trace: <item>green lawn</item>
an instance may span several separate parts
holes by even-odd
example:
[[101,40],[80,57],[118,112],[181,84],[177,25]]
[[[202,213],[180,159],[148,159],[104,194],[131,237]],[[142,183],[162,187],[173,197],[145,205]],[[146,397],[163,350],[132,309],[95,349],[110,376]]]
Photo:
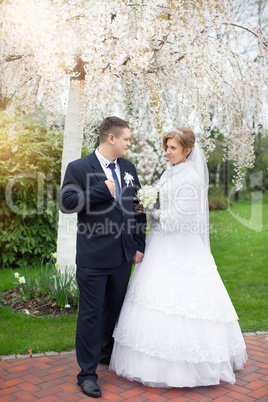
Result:
[[33,353],[49,351],[51,350],[55,351],[70,350],[75,347],[76,314],[69,315],[65,314],[61,318],[51,317],[41,317],[35,318],[24,315],[26,314],[11,312],[9,309],[0,307],[1,321],[0,346],[0,355],[4,355],[16,353],[26,354],[28,350],[32,350]]
[[[245,226],[236,220],[228,210],[216,211],[210,211],[210,222],[212,225],[212,229],[210,237],[212,253],[218,266],[218,270],[230,296],[238,314],[241,328],[243,332],[247,332],[259,330],[268,330],[268,223],[268,200],[266,197],[262,203],[262,212],[260,208],[261,204],[253,204],[253,213],[256,213],[256,220],[258,220],[258,214],[262,215],[262,229],[261,231],[257,232]],[[232,212],[248,220],[250,219],[252,206],[250,201],[241,201],[232,204],[230,208]],[[261,229],[257,224],[256,229]]]
[[[1,325],[0,336],[0,355],[5,355],[15,353],[25,354],[28,350],[32,350],[33,353],[49,351],[49,350],[60,351],[73,349],[75,346],[75,338],[77,314],[75,313],[69,315],[65,313],[60,317],[53,316],[45,317],[34,317],[26,315],[23,313],[14,312],[7,308],[0,306]],[[22,268],[17,270],[7,269],[0,270],[0,292],[14,287],[17,282],[14,278],[14,272],[19,272],[20,276],[24,276],[26,270]],[[29,268],[29,272],[34,272],[34,268]]]
[[[212,226],[211,235],[211,247],[218,269],[238,314],[242,331],[247,332],[261,330],[268,330],[268,253],[267,249],[268,235],[268,198],[263,200],[261,212],[261,204],[254,204],[253,208],[257,221],[251,227],[258,221],[258,214],[262,214],[263,229],[257,232],[245,226],[236,220],[228,210],[210,212],[210,222]],[[0,343],[0,355],[15,353],[26,353],[30,349],[34,353],[52,350],[59,351],[73,349],[75,345],[76,314],[69,315],[65,314],[61,317],[35,317],[27,316],[22,313],[15,313],[4,307],[0,307],[1,320]],[[241,217],[250,220],[252,203],[240,201],[231,205],[231,211]],[[0,273],[0,292],[14,286],[14,271],[10,269],[2,269]],[[16,270],[23,276],[25,269]]]

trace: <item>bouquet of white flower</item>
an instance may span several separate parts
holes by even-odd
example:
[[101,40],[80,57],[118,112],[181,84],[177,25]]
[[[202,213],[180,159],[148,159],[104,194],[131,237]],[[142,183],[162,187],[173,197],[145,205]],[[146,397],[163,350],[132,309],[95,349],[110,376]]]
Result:
[[144,209],[148,208],[149,209],[153,208],[153,207],[157,201],[158,195],[158,193],[156,189],[152,186],[148,185],[144,185],[141,189],[139,189],[137,193],[137,197],[140,203],[143,207]]

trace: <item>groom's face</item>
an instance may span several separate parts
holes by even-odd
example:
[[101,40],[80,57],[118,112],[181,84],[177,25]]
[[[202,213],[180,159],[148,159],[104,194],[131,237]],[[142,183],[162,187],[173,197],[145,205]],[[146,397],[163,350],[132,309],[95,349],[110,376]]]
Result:
[[129,128],[123,128],[119,137],[115,137],[114,135],[114,146],[113,151],[114,149],[115,158],[117,158],[125,156],[128,148],[130,145],[130,132]]

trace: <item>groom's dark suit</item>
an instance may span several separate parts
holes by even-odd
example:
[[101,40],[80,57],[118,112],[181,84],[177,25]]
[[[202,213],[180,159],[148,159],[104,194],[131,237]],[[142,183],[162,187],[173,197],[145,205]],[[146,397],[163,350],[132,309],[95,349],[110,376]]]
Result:
[[76,263],[77,267],[77,277],[80,293],[76,345],[77,359],[81,369],[77,379],[79,384],[88,379],[96,380],[97,376],[95,372],[102,353],[102,357],[109,357],[112,347],[112,333],[122,305],[131,270],[133,257],[137,250],[144,252],[146,218],[144,214],[133,214],[133,197],[140,186],[135,167],[132,163],[122,158],[117,159],[120,167],[121,175],[122,206],[113,198],[105,182],[107,178],[95,153],[72,162],[68,165],[60,194],[60,210],[65,213],[78,212],[77,249]]

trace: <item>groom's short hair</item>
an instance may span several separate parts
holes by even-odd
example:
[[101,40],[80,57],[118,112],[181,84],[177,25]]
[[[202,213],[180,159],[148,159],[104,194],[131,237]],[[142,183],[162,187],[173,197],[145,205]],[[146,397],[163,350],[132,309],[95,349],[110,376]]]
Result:
[[123,128],[129,128],[129,126],[127,122],[118,117],[114,116],[109,116],[103,120],[99,129],[99,134],[100,142],[105,142],[109,134],[112,133],[116,138],[120,137]]

